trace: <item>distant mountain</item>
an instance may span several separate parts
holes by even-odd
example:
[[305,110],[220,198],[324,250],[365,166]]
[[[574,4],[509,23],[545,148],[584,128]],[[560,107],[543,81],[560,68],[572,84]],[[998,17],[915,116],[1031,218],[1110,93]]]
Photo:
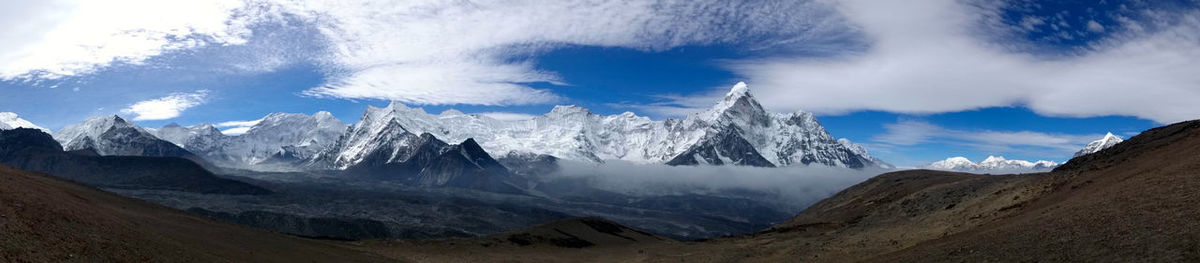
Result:
[[399,127],[412,134],[428,133],[442,140],[461,141],[471,138],[478,141],[482,148],[491,153],[524,153],[548,155],[558,158],[595,162],[621,160],[639,163],[696,164],[727,164],[761,166],[818,165],[855,168],[889,166],[866,154],[864,150],[840,143],[828,134],[811,113],[799,112],[785,114],[767,113],[753,97],[744,83],[739,83],[715,106],[705,111],[689,115],[685,118],[656,121],[627,112],[615,115],[597,115],[580,106],[556,106],[549,113],[528,120],[502,121],[479,115],[470,115],[451,110],[435,115],[394,102],[385,108],[368,107],[362,121],[374,126],[356,125],[346,136],[350,138],[336,156],[327,156],[338,169],[355,163],[375,146],[362,137],[364,132],[375,134],[385,127]]
[[982,162],[976,163],[964,157],[954,157],[929,164],[926,168],[941,170],[958,171],[985,173],[1010,173],[1033,172],[1042,172],[1051,170],[1059,165],[1057,162],[1041,160],[1034,162],[1022,160],[1009,160],[999,156],[990,156]]
[[331,147],[310,160],[308,166],[315,168],[330,168],[343,170],[352,175],[367,175],[377,178],[404,182],[412,185],[446,187],[456,187],[510,193],[521,193],[520,188],[513,185],[519,180],[509,170],[494,159],[473,140],[469,138],[457,145],[448,144],[429,133],[415,134],[402,127],[394,115],[375,110],[369,109],[362,119],[354,125]]
[[[1060,163],[1042,160],[1036,161],[1014,160],[1009,160],[1002,157],[990,156],[982,162],[978,163],[973,162],[964,157],[954,157],[944,160],[932,163],[924,167],[930,169],[968,172],[987,173],[1008,173],[1031,172],[1044,172],[1054,169],[1060,165]],[[1100,139],[1087,144],[1084,148],[1074,154],[1074,157],[1078,157],[1099,151],[1113,146],[1123,141],[1123,140],[1109,132],[1107,135]]]
[[107,156],[141,156],[164,157],[181,157],[198,160],[194,154],[175,144],[159,138],[142,128],[114,115],[90,117],[82,123],[68,126],[53,136],[62,145],[65,151],[85,150],[89,149],[100,155]]
[[1111,132],[1106,134],[1103,138],[1092,142],[1088,144],[1081,150],[1075,153],[1073,157],[1078,157],[1089,154],[1094,153],[1113,146],[1124,141],[1120,137],[1113,135]]
[[26,170],[42,172],[70,180],[100,187],[186,191],[187,192],[232,194],[267,194],[271,191],[238,181],[218,177],[191,160],[177,157],[115,156],[98,156],[90,149],[69,152],[63,151],[62,146],[49,135],[39,130],[24,128],[10,130],[0,130],[0,162]]
[[224,135],[209,123],[186,127],[172,124],[151,131],[156,135],[197,154],[212,162],[221,166],[237,168],[254,168],[262,170],[287,170],[313,157],[316,153],[326,150],[345,132],[348,126],[324,110],[311,115],[292,113],[273,113],[266,116],[244,134],[233,136]]
[[41,130],[48,133],[50,132],[49,130],[36,125],[26,120],[20,118],[17,114],[10,112],[0,112],[0,130],[6,130],[20,128],[28,128]]
[[184,127],[174,123],[172,123],[157,129],[144,129],[159,138],[173,143],[195,154],[204,156],[209,159],[206,153],[218,151],[224,147],[226,136],[219,131],[216,127],[210,124],[202,124]]

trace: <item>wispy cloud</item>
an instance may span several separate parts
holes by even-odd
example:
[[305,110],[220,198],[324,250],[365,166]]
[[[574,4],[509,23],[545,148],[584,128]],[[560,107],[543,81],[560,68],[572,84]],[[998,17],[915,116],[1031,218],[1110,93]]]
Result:
[[884,124],[885,132],[872,138],[874,148],[881,146],[892,146],[901,147],[932,143],[963,145],[981,150],[1000,154],[1018,152],[1051,152],[1061,156],[1068,156],[1093,140],[1101,138],[1104,134],[1094,134],[1082,135],[1047,133],[1031,131],[962,130],[946,128],[928,122],[915,120],[903,120],[895,123]]
[[850,29],[842,24],[825,22],[836,17],[823,4],[809,1],[770,1],[751,4],[717,1],[617,1],[401,1],[384,4],[339,2],[335,4],[282,4],[289,13],[310,14],[326,34],[336,53],[331,54],[331,62],[345,71],[322,86],[306,91],[307,95],[346,98],[381,98],[415,104],[450,104],[459,103],[501,105],[555,102],[561,98],[545,90],[534,89],[520,83],[537,82],[563,83],[567,81],[550,72],[538,70],[528,57],[559,47],[575,45],[631,48],[645,50],[661,50],[684,45],[701,45],[717,43],[745,43],[747,39],[761,40],[746,46],[787,43],[819,45],[830,41],[816,37],[839,37]]
[[[871,40],[867,50],[830,57],[774,57],[740,60],[729,64],[730,69],[749,79],[766,106],[786,110],[803,109],[832,114],[863,110],[876,110],[901,113],[940,113],[1001,106],[1025,106],[1042,115],[1076,117],[1118,115],[1133,116],[1165,123],[1200,118],[1200,74],[1195,74],[1200,68],[1200,11],[1185,9],[1150,13],[1148,21],[1122,20],[1128,23],[1118,32],[1109,27],[1110,36],[1081,48],[1078,55],[1044,56],[1010,48],[1015,44],[993,41],[1004,38],[1006,32],[978,26],[995,11],[971,5],[967,1],[935,0],[884,2],[864,0],[837,1],[836,7]],[[1032,18],[1021,26],[1035,27],[1042,23]]]
[[137,121],[148,120],[163,120],[178,117],[183,111],[195,106],[203,104],[208,96],[208,90],[201,90],[191,93],[176,93],[164,97],[137,102],[130,105],[120,112],[134,115],[133,120]]
[[[784,45],[834,47],[853,32],[826,4],[816,1],[771,1],[751,3],[732,1],[646,1],[624,0],[597,1],[575,0],[553,1],[334,1],[240,0],[194,1],[185,4],[143,0],[125,0],[98,2],[62,0],[61,7],[51,6],[57,2],[23,2],[5,10],[20,10],[0,21],[11,35],[0,42],[0,78],[50,78],[85,74],[115,63],[139,63],[166,52],[204,46],[245,45],[256,25],[265,23],[294,24],[314,28],[323,47],[318,54],[303,54],[325,69],[327,82],[302,92],[308,96],[357,99],[362,98],[394,100],[412,104],[457,104],[508,105],[558,102],[563,99],[549,90],[531,88],[527,83],[544,82],[566,84],[556,73],[537,69],[534,56],[565,46],[617,47],[653,51],[688,45],[733,44],[752,50]],[[238,68],[273,68],[286,63],[267,59],[262,67],[237,64]]]
[[219,123],[214,126],[221,128],[221,133],[228,135],[237,135],[246,133],[252,127],[262,121],[262,119],[257,120],[237,121],[228,121]]
[[248,1],[237,0],[191,1],[174,2],[146,0],[84,1],[52,0],[48,1],[14,1],[0,4],[0,26],[6,28],[0,35],[0,79],[33,78],[50,79],[89,73],[114,63],[139,63],[168,51],[194,48],[199,46],[241,44],[250,33],[247,26],[254,20],[238,10],[246,10]]
[[656,95],[652,97],[653,102],[645,103],[612,103],[608,105],[619,108],[629,108],[634,109],[641,113],[656,117],[682,117],[692,113],[699,112],[710,108],[722,99],[729,91],[734,84],[730,84],[727,86],[721,86],[709,88],[697,93],[688,95],[674,94],[668,94]]

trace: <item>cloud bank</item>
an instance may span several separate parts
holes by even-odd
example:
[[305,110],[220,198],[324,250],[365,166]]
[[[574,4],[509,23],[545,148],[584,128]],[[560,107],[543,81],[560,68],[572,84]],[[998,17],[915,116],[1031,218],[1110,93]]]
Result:
[[963,145],[977,149],[994,153],[1013,152],[1020,152],[1030,149],[1035,149],[1041,156],[1048,152],[1067,156],[1083,147],[1092,141],[1103,137],[1103,134],[1088,134],[1084,135],[1048,133],[1029,131],[962,130],[946,128],[922,121],[910,120],[905,120],[894,123],[884,124],[885,132],[875,136],[871,140],[877,145],[881,144],[885,146],[907,146],[934,142]]
[[218,128],[220,128],[222,133],[226,135],[238,135],[246,133],[252,127],[262,121],[262,118],[257,120],[241,121],[228,121],[219,123],[215,125]]
[[[965,1],[937,0],[884,2],[860,0],[835,2],[835,8],[869,38],[870,47],[864,52],[828,58],[778,57],[735,61],[730,69],[750,79],[765,105],[786,110],[802,108],[822,113],[841,113],[860,110],[875,110],[915,114],[951,112],[997,106],[1024,106],[1046,116],[1087,117],[1113,115],[1133,116],[1164,123],[1200,118],[1200,74],[1195,74],[1200,68],[1200,12],[1189,10],[1178,13],[1150,13],[1151,21],[1143,23],[1126,20],[1125,30],[1084,48],[1078,55],[1044,56],[1022,51],[993,40],[1005,37],[1006,32],[980,26],[979,17],[988,17],[993,10],[972,5]],[[1087,28],[1094,31],[1112,30],[1098,24]],[[1045,22],[1032,19],[1023,23],[1032,27]]]
[[564,98],[547,90],[531,88],[527,83],[546,82],[564,85],[568,80],[536,68],[534,57],[543,52],[567,46],[603,46],[655,51],[686,45],[738,44],[752,50],[780,46],[831,46],[853,33],[823,4],[810,1],[771,1],[751,3],[714,1],[643,1],[623,0],[601,1],[570,0],[558,1],[363,1],[228,0],[179,3],[142,0],[94,2],[64,0],[56,2],[14,4],[25,14],[3,24],[15,27],[29,21],[43,21],[22,32],[36,32],[45,37],[0,44],[0,78],[53,78],[86,74],[115,63],[140,63],[162,53],[204,46],[245,44],[254,25],[262,23],[295,24],[315,28],[324,47],[321,54],[306,54],[323,67],[329,81],[302,94],[330,98],[395,100],[411,104],[455,104],[508,105],[558,102]]
[[120,112],[134,115],[133,121],[154,120],[163,120],[177,117],[185,110],[202,104],[206,101],[209,91],[207,90],[201,90],[191,93],[175,93],[164,97],[137,102],[130,105]]
[[[883,2],[864,0],[824,1],[636,1],[632,0],[494,1],[366,1],[236,0],[169,2],[144,0],[90,1],[53,0],[0,4],[0,24],[7,29],[0,38],[0,79],[50,79],[91,73],[114,64],[138,64],[162,54],[208,46],[245,45],[258,24],[311,27],[321,48],[314,54],[272,56],[281,59],[305,59],[321,66],[328,82],[301,92],[308,96],[350,99],[382,99],[414,104],[516,105],[561,102],[564,98],[548,90],[532,88],[529,83],[567,84],[571,81],[537,67],[537,56],[553,49],[575,46],[619,47],[654,52],[676,47],[726,45],[750,52],[750,58],[721,62],[752,85],[765,105],[779,111],[805,110],[830,114],[869,110],[916,114],[950,112],[997,106],[1023,106],[1047,116],[1087,117],[1113,115],[1133,116],[1164,123],[1200,117],[1200,60],[1200,11],[1193,9],[1136,11],[1141,17],[1122,16],[1104,20],[1088,20],[1060,38],[1069,38],[1078,33],[1102,33],[1105,37],[1067,54],[1049,55],[1021,48],[1012,33],[1063,29],[1062,18],[1025,16],[1010,25],[997,21],[998,10],[1013,2],[934,0]],[[664,98],[667,102],[637,107],[658,116],[690,112],[690,97],[711,97],[716,92],[705,92]],[[233,68],[272,69],[288,62],[271,60],[264,66],[238,65]]]
[[585,163],[560,160],[560,171],[554,177],[581,180],[596,188],[636,196],[648,196],[694,194],[717,196],[751,192],[755,198],[763,198],[763,193],[769,200],[758,200],[776,204],[797,211],[849,187],[886,171],[870,169],[858,170],[829,167],[818,167],[792,166],[772,168],[737,166],[671,166],[659,164],[638,164],[619,161],[612,161],[601,164]]
[[248,26],[256,20],[246,14],[249,10],[244,0],[193,1],[118,0],[110,1],[86,1],[50,0],[46,1],[14,1],[0,4],[0,23],[5,29],[0,35],[0,73],[0,79],[53,79],[90,73],[115,63],[139,64],[152,57],[174,50],[182,50],[208,45],[235,45],[245,43],[245,38],[251,33]]

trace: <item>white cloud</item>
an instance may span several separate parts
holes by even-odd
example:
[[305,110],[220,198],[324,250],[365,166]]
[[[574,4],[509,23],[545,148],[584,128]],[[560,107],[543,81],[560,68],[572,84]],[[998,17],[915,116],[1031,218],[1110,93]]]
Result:
[[1024,16],[1020,22],[1020,24],[1025,30],[1032,31],[1037,29],[1037,27],[1045,24],[1045,20],[1043,18],[1034,16]]
[[149,58],[171,50],[184,49],[213,44],[218,45],[241,44],[250,33],[247,26],[251,21],[236,11],[246,7],[246,0],[190,1],[125,0],[103,1],[84,1],[56,0],[52,1],[17,1],[0,4],[0,23],[5,29],[0,36],[0,79],[40,78],[50,79],[89,73],[116,62],[139,64]]
[[239,121],[228,121],[219,123],[214,126],[222,128],[221,133],[228,135],[237,135],[245,133],[252,127],[262,121],[262,119],[257,120]]
[[715,196],[745,194],[750,191],[749,197],[766,204],[778,205],[782,208],[797,211],[847,188],[886,171],[881,169],[852,169],[816,166],[759,167],[739,166],[671,166],[660,164],[638,164],[621,161],[610,161],[603,164],[585,163],[566,160],[559,160],[560,169],[557,173],[543,176],[542,180],[581,180],[592,187],[637,196],[651,196],[697,194]]
[[[734,1],[645,1],[623,0],[599,1],[442,1],[438,0],[372,1],[225,0],[184,2],[141,0],[99,1],[66,1],[58,2],[27,1],[15,4],[12,19],[0,19],[13,35],[0,42],[0,78],[53,78],[90,73],[114,63],[143,63],[146,59],[169,51],[216,45],[242,45],[249,39],[251,26],[264,22],[281,23],[297,20],[315,29],[320,35],[313,38],[325,42],[320,54],[304,54],[326,68],[328,82],[303,93],[312,96],[356,99],[363,98],[394,100],[414,104],[463,104],[506,105],[555,102],[562,99],[556,94],[525,85],[532,82],[565,83],[554,73],[537,70],[530,57],[552,49],[576,45],[661,50],[679,46],[724,43],[743,44],[750,49],[798,45],[836,47],[837,40],[854,35],[824,4],[808,1],[779,1],[748,4]],[[236,68],[271,69],[288,62],[268,60],[261,67],[237,64]]]
[[[413,104],[459,104],[508,105],[557,102],[561,96],[525,85],[530,82],[569,83],[553,72],[539,71],[532,57],[553,49],[572,46],[618,47],[654,51],[689,45],[732,44],[747,51],[780,48],[808,55],[761,57],[733,61],[724,65],[747,79],[765,106],[781,111],[803,109],[823,113],[875,110],[904,113],[940,113],[998,106],[1026,106],[1042,115],[1082,117],[1113,115],[1135,116],[1164,123],[1200,117],[1200,88],[1200,17],[1194,10],[1174,16],[1153,13],[1154,19],[1139,22],[1121,15],[1109,29],[1110,38],[1083,49],[1076,55],[1047,57],[1013,50],[1000,42],[994,29],[979,26],[996,5],[944,0],[883,2],[864,0],[828,1],[597,1],[366,1],[236,0],[196,1],[156,1],[150,0],[60,1],[22,1],[0,4],[0,62],[0,79],[51,78],[89,73],[114,63],[140,63],[165,52],[205,46],[245,44],[257,23],[284,23],[292,18],[314,28],[322,48],[313,54],[303,54],[325,68],[329,82],[302,92],[316,97],[388,99]],[[1030,17],[1013,27],[1069,27],[1060,13],[1056,19]],[[681,101],[645,106],[645,110],[671,115],[691,111]],[[296,57],[282,55],[263,60],[264,66],[234,65],[246,69],[273,69]]]
[[1105,31],[1105,27],[1096,21],[1094,20],[1089,20],[1087,24],[1087,30],[1093,32],[1098,33],[1103,32]]
[[122,113],[135,115],[133,121],[152,120],[162,120],[174,118],[179,116],[181,112],[189,108],[200,105],[204,103],[208,94],[208,90],[200,90],[193,93],[177,93],[163,97],[134,103],[121,111]]
[[1020,152],[1033,149],[1039,154],[1051,153],[1062,156],[1068,156],[1082,148],[1091,141],[1102,138],[1104,134],[1093,134],[1081,135],[1048,133],[1029,131],[964,130],[946,128],[923,121],[909,120],[905,120],[894,123],[884,124],[885,132],[872,138],[877,144],[903,146],[907,146],[930,143],[939,143],[965,145],[980,150],[1001,154]]
[[618,103],[608,104],[611,106],[621,108],[632,108],[637,110],[641,113],[656,117],[681,117],[690,114],[700,112],[712,107],[724,97],[735,84],[730,84],[725,86],[721,86],[705,89],[695,94],[690,95],[668,94],[654,96],[658,101],[644,104],[622,103]]
[[483,113],[477,113],[477,114],[499,120],[506,121],[510,121],[525,120],[532,119],[538,115],[526,114],[522,113],[500,112],[485,112]]
[[524,58],[550,49],[572,45],[620,47],[648,50],[659,50],[690,44],[736,43],[750,37],[779,36],[759,44],[819,45],[829,41],[815,37],[839,38],[849,30],[839,23],[826,23],[832,15],[819,4],[805,1],[760,2],[753,4],[711,1],[438,1],[352,2],[290,2],[281,5],[286,12],[305,15],[316,23],[331,44],[330,61],[344,72],[325,85],[306,91],[307,95],[346,98],[379,98],[414,104],[451,104],[460,103],[494,105],[541,103],[558,101],[559,97],[547,91],[531,88],[521,83],[534,82],[562,83],[562,79],[550,72],[539,71]]
[[863,52],[831,57],[762,58],[736,61],[729,68],[748,78],[765,106],[781,110],[803,109],[835,114],[861,110],[876,110],[903,113],[928,113],[951,112],[998,106],[1025,106],[1042,115],[1080,117],[1116,115],[1133,116],[1165,123],[1198,118],[1200,113],[1200,72],[1200,16],[1194,10],[1171,18],[1156,31],[1118,33],[1089,47],[1079,55],[1047,57],[1017,51],[993,41],[995,32],[981,32],[977,18],[984,12],[958,1],[944,0],[907,1],[884,1],[851,0],[836,2],[835,7],[870,38],[870,47]]
[[238,135],[246,133],[252,127],[235,127],[237,128],[232,128],[221,130],[221,133],[227,135]]

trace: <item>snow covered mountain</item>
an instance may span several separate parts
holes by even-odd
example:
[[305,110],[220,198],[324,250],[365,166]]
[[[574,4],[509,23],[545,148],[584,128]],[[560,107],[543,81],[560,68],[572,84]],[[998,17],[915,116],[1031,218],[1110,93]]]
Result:
[[528,120],[503,121],[480,115],[468,115],[451,109],[436,115],[394,102],[384,108],[369,107],[363,117],[339,142],[337,148],[323,153],[320,162],[335,168],[344,169],[362,161],[367,156],[382,149],[388,149],[380,144],[384,141],[399,145],[403,133],[417,134],[428,133],[445,141],[462,141],[473,138],[488,152],[501,155],[516,154],[541,154],[567,159],[596,162],[619,160],[641,163],[695,164],[731,164],[765,166],[779,166],[809,164],[857,168],[887,165],[869,156],[861,147],[840,143],[828,134],[810,112],[768,113],[753,97],[744,83],[737,83],[718,104],[707,110],[689,115],[685,118],[656,121],[627,112],[615,115],[597,115],[580,106],[557,106],[548,113]]
[[930,164],[926,168],[932,169],[970,172],[991,173],[1011,173],[1036,172],[1049,171],[1060,164],[1056,162],[1041,160],[1034,162],[1022,160],[1009,160],[999,156],[990,156],[982,162],[976,163],[964,157],[953,157]]
[[270,168],[268,164],[279,164],[286,167],[288,163],[298,163],[309,159],[317,153],[327,149],[346,131],[347,125],[334,117],[328,112],[322,111],[311,115],[292,113],[273,113],[266,116],[244,133],[236,136],[224,135],[211,124],[203,124],[186,127],[171,124],[152,131],[156,136],[172,142],[209,160],[222,166],[241,168]]
[[1113,135],[1111,132],[1106,134],[1103,138],[1092,142],[1088,144],[1081,150],[1075,153],[1073,157],[1077,157],[1101,151],[1102,150],[1113,146],[1124,141],[1120,137]]
[[170,142],[160,139],[147,131],[115,115],[91,117],[79,124],[68,126],[54,135],[55,140],[60,141],[65,151],[86,150],[91,150],[100,155],[131,156],[179,157],[194,158],[194,154]]
[[36,125],[26,120],[20,118],[16,113],[8,112],[0,112],[0,130],[6,130],[20,128],[29,128],[41,130],[50,134],[49,130]]

